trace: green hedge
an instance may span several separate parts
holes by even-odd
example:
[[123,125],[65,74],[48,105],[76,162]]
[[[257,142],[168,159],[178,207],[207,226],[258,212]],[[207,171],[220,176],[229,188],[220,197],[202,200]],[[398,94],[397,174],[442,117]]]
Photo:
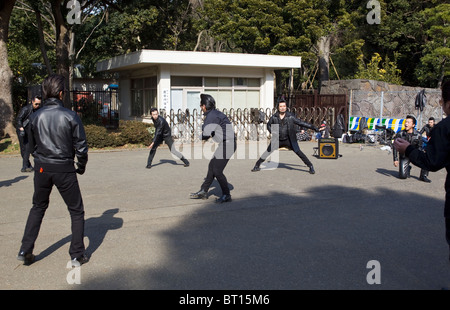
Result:
[[119,128],[116,130],[108,130],[103,126],[90,124],[85,126],[85,129],[88,145],[91,148],[119,147],[128,144],[140,144],[149,145],[153,139],[154,133],[154,129],[153,124],[149,124],[138,121],[129,121],[119,120]]

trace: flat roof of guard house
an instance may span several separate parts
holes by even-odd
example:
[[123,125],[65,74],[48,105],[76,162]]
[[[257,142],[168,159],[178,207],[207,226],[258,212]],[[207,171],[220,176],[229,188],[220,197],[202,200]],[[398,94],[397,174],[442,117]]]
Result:
[[[142,105],[143,117],[147,117],[143,102],[156,102],[157,108],[166,110],[173,109],[183,109],[192,108],[194,100],[190,97],[200,93],[205,85],[187,85],[183,86],[177,85],[175,90],[172,84],[172,77],[212,77],[260,79],[260,83],[258,96],[254,95],[254,89],[246,102],[237,97],[242,94],[242,89],[232,95],[227,102],[221,101],[222,106],[235,107],[251,105],[261,108],[273,108],[275,84],[274,70],[289,70],[301,67],[301,56],[290,56],[232,53],[154,50],[142,50],[131,53],[117,56],[97,63],[97,72],[116,72],[120,74],[119,81],[119,91],[120,113],[121,117],[139,117],[140,110],[134,104],[135,110],[131,109],[133,100],[130,81],[152,76],[157,78],[156,89],[156,101],[146,99],[136,104]],[[153,92],[147,95],[154,96]]]
[[255,54],[202,52],[184,51],[150,50],[141,50],[135,52],[114,57],[97,63],[97,71],[118,71],[136,69],[143,67],[149,64],[190,65],[218,66],[233,67],[250,67],[265,68],[275,70],[289,69],[301,67],[301,57],[297,56],[269,55]]

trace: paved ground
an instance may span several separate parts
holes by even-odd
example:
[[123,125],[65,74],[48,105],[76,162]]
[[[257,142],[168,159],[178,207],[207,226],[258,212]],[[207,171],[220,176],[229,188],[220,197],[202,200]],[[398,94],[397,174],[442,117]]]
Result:
[[[430,174],[431,185],[418,181],[419,169],[413,167],[411,179],[400,180],[392,163],[392,155],[378,147],[366,147],[361,151],[357,145],[340,145],[341,159],[321,159],[312,157],[314,142],[301,142],[301,147],[313,162],[317,173],[313,176],[292,151],[281,151],[279,168],[255,173],[251,172],[255,159],[248,159],[250,152],[244,143],[238,146],[247,150],[247,159],[231,160],[225,171],[232,188],[233,202],[217,206],[213,201],[219,194],[217,182],[211,189],[212,196],[207,200],[192,200],[188,198],[190,192],[197,191],[205,176],[208,160],[194,158],[188,168],[172,158],[167,148],[158,149],[152,170],[145,169],[148,150],[101,152],[91,152],[86,174],[79,177],[86,211],[86,244],[92,260],[80,269],[67,269],[71,219],[59,194],[55,188],[34,250],[39,260],[30,266],[23,266],[16,259],[33,192],[33,174],[20,172],[21,159],[17,156],[0,156],[0,289],[257,289],[289,290],[306,289],[350,289],[363,290],[386,289],[439,289],[450,286],[450,266],[444,234],[444,171]],[[368,279],[380,280],[381,284],[368,284]],[[377,261],[380,265],[372,265],[371,261]],[[79,280],[80,284],[69,284]]]

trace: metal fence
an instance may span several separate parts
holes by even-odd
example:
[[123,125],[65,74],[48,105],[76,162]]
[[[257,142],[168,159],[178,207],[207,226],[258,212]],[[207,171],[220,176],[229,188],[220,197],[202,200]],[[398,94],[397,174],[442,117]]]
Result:
[[117,128],[119,123],[119,108],[118,93],[117,89],[110,89],[106,90],[84,91],[75,90],[71,91],[72,105],[74,111],[76,111],[83,121],[95,123],[101,122],[106,128]]
[[[270,136],[266,125],[270,118],[276,111],[275,109],[255,109],[223,109],[222,111],[230,120],[232,124],[238,140],[244,141],[247,140],[257,141],[261,139],[268,139]],[[195,109],[191,111],[187,110],[169,111],[161,110],[160,113],[168,122],[172,130],[173,136],[183,143],[192,142],[197,142],[201,140],[201,136],[203,120],[203,113],[199,110]],[[332,127],[335,117],[335,107],[327,107],[305,108],[297,107],[289,110],[293,113],[300,119],[316,126],[317,126],[325,119]]]

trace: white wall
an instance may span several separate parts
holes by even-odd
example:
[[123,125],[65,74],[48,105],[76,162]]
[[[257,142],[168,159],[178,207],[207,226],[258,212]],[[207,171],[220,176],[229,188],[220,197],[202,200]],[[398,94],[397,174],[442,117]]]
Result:
[[265,109],[274,107],[274,85],[275,87],[274,73],[271,69],[257,68],[236,68],[221,66],[189,65],[179,65],[161,64],[158,70],[156,66],[151,66],[146,70],[142,68],[131,72],[121,72],[119,93],[120,107],[120,119],[135,119],[135,117],[130,117],[131,92],[130,90],[132,78],[140,78],[157,74],[158,81],[157,90],[158,92],[157,103],[159,109],[166,109],[170,108],[171,97],[171,84],[170,79],[171,75],[190,76],[234,77],[257,78],[261,78],[260,97],[260,107]]

